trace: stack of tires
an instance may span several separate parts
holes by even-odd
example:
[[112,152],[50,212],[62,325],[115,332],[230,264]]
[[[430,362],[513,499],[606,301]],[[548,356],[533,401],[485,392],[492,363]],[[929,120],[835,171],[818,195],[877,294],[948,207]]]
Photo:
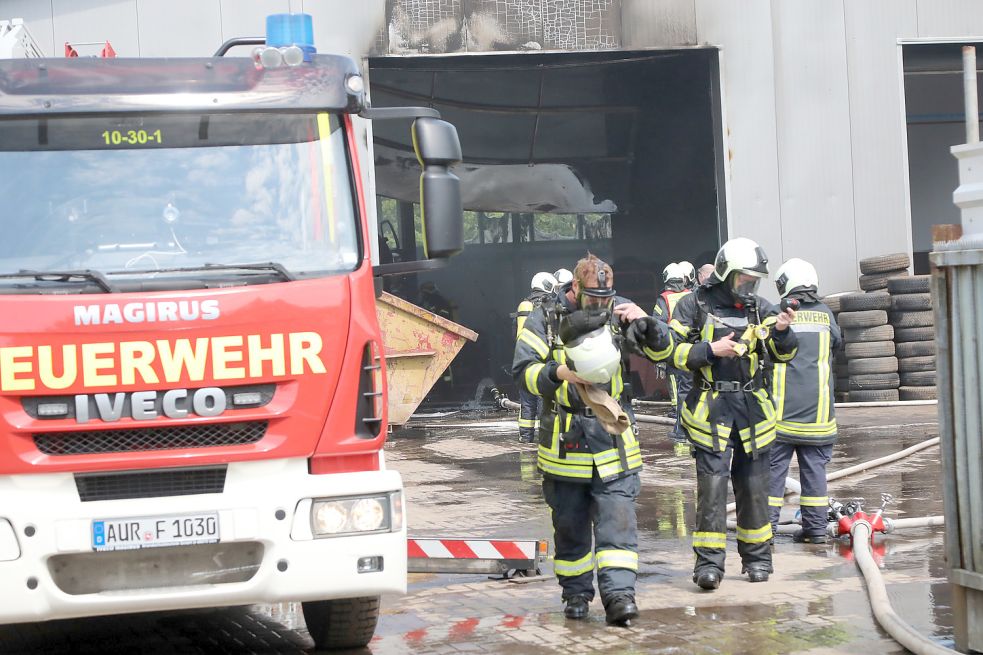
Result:
[[891,308],[891,297],[887,292],[876,291],[868,293],[857,293],[840,296],[840,312],[837,317],[845,343],[843,353],[847,361],[848,398],[850,402],[877,402],[898,400],[900,382],[899,365],[895,350],[894,329],[888,322],[888,312]]
[[907,253],[895,253],[862,259],[859,263],[861,274],[859,281],[859,285],[862,290],[868,292],[886,290],[890,279],[909,276],[908,270],[911,263]]
[[[835,356],[832,368],[832,372],[835,377],[834,392],[835,398],[835,402],[849,402],[849,383],[848,362],[844,348],[842,347],[835,352]],[[843,296],[848,295],[844,293],[838,293],[822,298],[822,302],[833,312],[834,316],[838,324],[838,318],[841,311],[841,303]]]
[[934,320],[929,275],[889,279],[887,285],[891,300],[890,321],[894,329],[895,348],[899,362],[900,400],[936,400],[936,360]]

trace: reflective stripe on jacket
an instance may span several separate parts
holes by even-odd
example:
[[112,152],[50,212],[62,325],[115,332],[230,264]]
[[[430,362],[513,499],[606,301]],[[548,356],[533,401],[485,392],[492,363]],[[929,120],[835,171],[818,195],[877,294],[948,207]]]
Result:
[[801,445],[826,445],[836,441],[837,429],[833,404],[835,379],[832,373],[832,351],[840,347],[841,340],[840,331],[831,310],[820,302],[802,302],[792,328],[798,340],[798,351],[794,359],[786,363],[776,362],[772,375],[772,395],[776,409],[778,437],[780,441]]
[[[560,316],[574,308],[566,298],[561,297],[558,302],[548,302],[537,308],[529,315],[517,340],[512,370],[516,384],[545,399],[540,422],[538,467],[545,475],[570,481],[590,482],[596,469],[599,477],[604,481],[616,479],[642,469],[642,460],[629,399],[622,397],[625,388],[623,375],[627,373],[620,367],[608,384],[598,385],[618,401],[629,415],[632,425],[616,438],[621,441],[622,450],[612,435],[608,434],[596,419],[584,415],[585,406],[574,386],[555,379],[555,369],[566,362],[564,350],[557,334]],[[648,358],[654,361],[668,358],[672,351],[672,340],[667,329],[662,329],[656,346],[643,348]],[[621,326],[613,314],[609,329],[619,333]],[[615,305],[626,302],[625,298],[615,297]]]

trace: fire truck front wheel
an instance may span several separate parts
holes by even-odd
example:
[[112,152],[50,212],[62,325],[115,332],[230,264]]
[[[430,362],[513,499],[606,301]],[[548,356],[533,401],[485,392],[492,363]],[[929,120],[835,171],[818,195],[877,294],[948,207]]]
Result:
[[303,613],[307,628],[318,649],[343,649],[360,648],[366,646],[373,637],[378,620],[380,608],[380,596],[302,602]]

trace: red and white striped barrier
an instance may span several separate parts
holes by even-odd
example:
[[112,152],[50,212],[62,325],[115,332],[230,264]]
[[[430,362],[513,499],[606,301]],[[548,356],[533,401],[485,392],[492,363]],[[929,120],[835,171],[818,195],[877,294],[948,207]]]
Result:
[[442,539],[438,538],[408,538],[407,543],[409,572],[430,572],[505,573],[511,570],[537,570],[547,554],[547,542],[543,540]]

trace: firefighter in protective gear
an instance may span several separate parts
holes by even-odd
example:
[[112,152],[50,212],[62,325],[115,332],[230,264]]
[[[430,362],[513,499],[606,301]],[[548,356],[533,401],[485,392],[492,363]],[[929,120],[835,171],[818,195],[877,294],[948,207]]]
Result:
[[[528,315],[543,303],[544,299],[555,294],[559,286],[555,277],[547,272],[539,272],[532,277],[531,285],[532,292],[519,303],[515,316],[517,329],[516,335],[517,339],[523,328]],[[523,385],[519,385],[518,389],[520,407],[518,420],[519,434],[519,441],[523,443],[533,443],[539,427],[539,415],[543,400],[538,396],[528,391]]]
[[[681,264],[671,263],[663,270],[663,279],[664,289],[657,300],[652,314],[657,318],[669,324],[677,303],[692,292],[687,285],[688,280],[686,268]],[[680,419],[682,404],[692,386],[692,377],[689,372],[675,368],[668,361],[665,366],[669,379],[671,400],[676,423],[669,435],[675,442],[682,442],[686,441],[686,436],[680,424]]]
[[731,478],[737,503],[737,540],[744,571],[752,582],[766,581],[772,569],[770,544],[772,530],[768,509],[769,463],[768,450],[775,438],[776,415],[762,369],[767,357],[776,362],[788,362],[796,355],[796,335],[789,328],[796,316],[793,310],[780,311],[755,293],[761,279],[767,276],[767,257],[756,243],[743,237],[727,241],[717,254],[714,271],[708,282],[678,304],[671,323],[676,334],[687,336],[674,347],[673,365],[694,373],[693,387],[683,405],[682,418],[696,459],[697,479],[697,525],[692,537],[696,559],[693,581],[709,591],[718,588],[725,571],[727,478]]
[[828,499],[827,494],[826,470],[837,435],[833,398],[834,378],[831,374],[833,353],[841,344],[841,333],[831,310],[818,299],[818,277],[814,267],[804,260],[793,258],[784,263],[776,273],[776,285],[781,298],[797,300],[799,305],[792,328],[798,340],[798,353],[790,362],[775,362],[772,379],[772,397],[776,407],[777,437],[770,454],[771,480],[769,500],[772,527],[776,530],[783,501],[786,478],[793,453],[797,458],[801,485],[800,507],[802,527],[792,538],[797,542],[822,543],[826,541]]
[[[640,352],[654,362],[671,355],[673,343],[667,328],[626,299],[615,295],[611,267],[590,253],[577,263],[573,281],[563,286],[554,301],[547,302],[530,314],[517,341],[512,372],[517,384],[545,399],[539,434],[538,465],[543,474],[543,493],[552,513],[555,547],[554,567],[566,606],[563,614],[570,619],[584,619],[594,595],[593,575],[597,568],[598,587],[608,623],[622,626],[637,616],[635,585],[638,562],[635,500],[640,490],[641,454],[626,381],[630,375],[625,365],[627,344],[635,344]],[[591,390],[602,390],[618,402],[631,421],[622,433],[610,434],[583,400],[577,389],[592,385],[570,368],[563,342],[594,332],[599,326],[609,331],[619,345],[622,359],[608,382],[595,384]],[[592,372],[605,367],[600,357],[590,368]]]

